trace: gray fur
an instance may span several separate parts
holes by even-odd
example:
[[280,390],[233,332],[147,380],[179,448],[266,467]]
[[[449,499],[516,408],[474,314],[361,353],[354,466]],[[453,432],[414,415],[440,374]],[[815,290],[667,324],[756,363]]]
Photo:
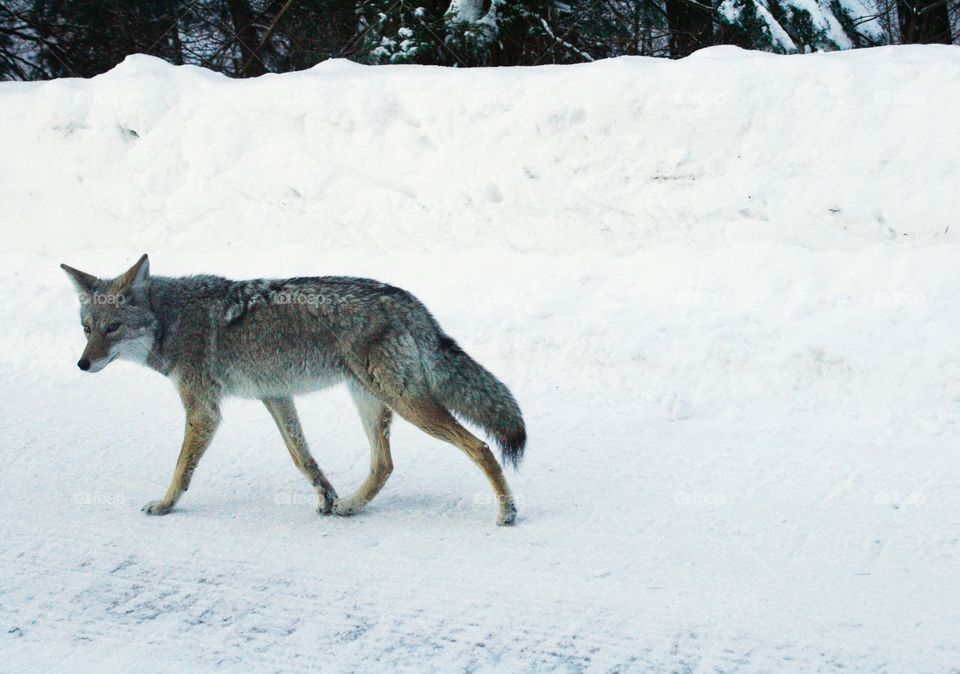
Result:
[[[525,444],[525,430],[520,408],[504,384],[468,356],[442,329],[424,305],[407,291],[369,279],[345,277],[306,277],[277,280],[232,281],[218,276],[150,277],[147,256],[120,278],[102,280],[64,266],[81,295],[81,321],[90,330],[85,355],[95,372],[119,356],[142,362],[174,380],[186,400],[202,400],[214,419],[219,401],[226,395],[268,400],[286,399],[342,382],[398,411],[403,400],[434,402],[484,429],[498,441],[505,461],[517,466]],[[122,328],[109,335],[106,330],[119,324]]]

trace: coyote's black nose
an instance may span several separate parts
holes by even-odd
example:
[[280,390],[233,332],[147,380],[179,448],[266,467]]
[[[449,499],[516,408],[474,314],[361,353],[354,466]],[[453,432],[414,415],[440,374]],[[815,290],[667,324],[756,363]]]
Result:
[[90,366],[90,362],[87,358],[83,358],[76,363],[80,369],[85,371],[89,370]]

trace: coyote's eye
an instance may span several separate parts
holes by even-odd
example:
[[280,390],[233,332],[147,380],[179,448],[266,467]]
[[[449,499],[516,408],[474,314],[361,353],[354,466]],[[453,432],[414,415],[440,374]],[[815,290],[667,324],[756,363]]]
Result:
[[91,330],[90,326],[85,324],[83,326],[83,330],[85,334],[90,334]]
[[107,327],[106,332],[108,334],[116,332],[120,329],[121,325],[120,323],[112,323]]

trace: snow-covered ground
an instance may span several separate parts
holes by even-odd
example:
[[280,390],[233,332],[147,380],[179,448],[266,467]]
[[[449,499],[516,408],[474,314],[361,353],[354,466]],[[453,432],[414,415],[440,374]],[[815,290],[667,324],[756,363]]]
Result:
[[[584,671],[804,671],[941,672],[960,669],[960,123],[960,48],[922,46],[779,58],[716,47],[679,62],[625,59],[582,66],[468,71],[327,62],[308,72],[237,81],[139,56],[94,80],[0,84],[0,346],[0,668],[4,671]],[[267,413],[257,402],[229,401],[224,423],[175,514],[145,518],[139,506],[163,494],[182,439],[182,410],[171,384],[144,368],[118,363],[93,376],[74,366],[83,346],[75,296],[58,262],[101,274],[117,274],[146,251],[157,274],[216,273],[237,277],[349,274],[373,276],[413,290],[467,350],[509,384],[525,410],[531,442],[520,473],[509,475],[522,515],[516,528],[498,528],[486,481],[459,453],[398,420],[393,437],[396,470],[381,495],[357,518],[316,516],[312,491],[293,466]],[[315,456],[342,495],[359,484],[367,469],[366,440],[345,390],[336,389],[300,399],[301,416]]]

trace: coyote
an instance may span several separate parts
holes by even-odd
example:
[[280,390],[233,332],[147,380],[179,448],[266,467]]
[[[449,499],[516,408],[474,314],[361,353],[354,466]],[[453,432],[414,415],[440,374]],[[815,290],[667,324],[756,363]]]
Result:
[[[168,514],[189,486],[192,474],[220,423],[219,400],[228,395],[260,399],[276,423],[294,463],[317,490],[321,514],[351,515],[359,511],[380,491],[393,470],[388,433],[394,411],[430,435],[457,446],[487,475],[499,504],[498,525],[514,524],[518,512],[501,468],[488,446],[459,423],[454,414],[484,429],[499,445],[503,462],[518,466],[526,443],[526,431],[519,406],[506,386],[469,356],[442,329],[424,305],[407,291],[369,279],[345,277],[303,277],[278,280],[233,281],[218,276],[151,277],[146,253],[127,271],[116,278],[102,279],[62,264],[81,297],[80,319],[88,341],[77,366],[86,372],[99,372],[117,357],[139,362],[169,377],[177,388],[186,413],[185,435],[171,484],[162,499],[147,503],[142,510],[151,516]],[[371,447],[371,472],[353,496],[341,499],[310,454],[292,397],[341,382],[347,383]]]

